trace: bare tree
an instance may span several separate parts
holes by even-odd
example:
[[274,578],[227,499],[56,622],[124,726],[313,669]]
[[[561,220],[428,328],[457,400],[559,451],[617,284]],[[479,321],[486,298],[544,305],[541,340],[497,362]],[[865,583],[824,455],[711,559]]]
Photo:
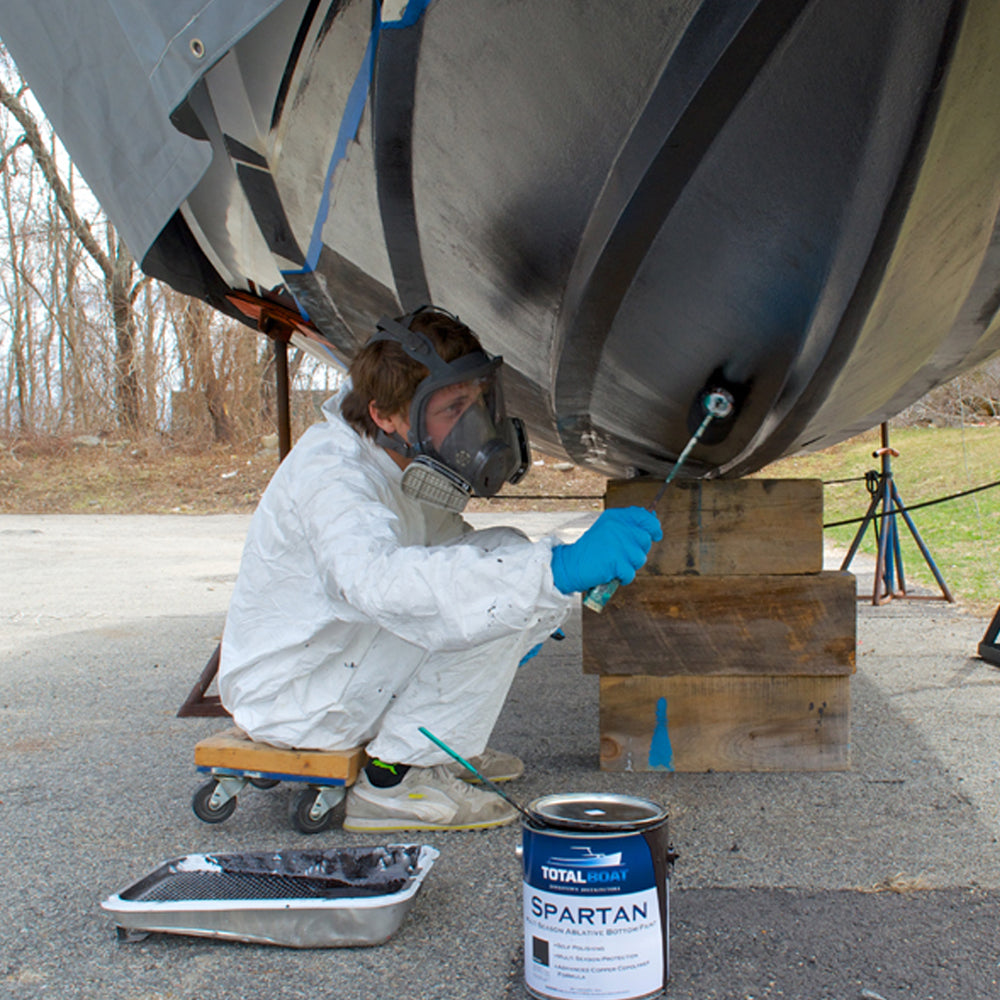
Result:
[[946,427],[981,422],[991,422],[1000,419],[1000,359],[994,358],[962,374],[933,390],[899,414],[894,420],[901,426],[913,425]]
[[[114,228],[107,223],[0,44],[0,432],[15,435],[65,433],[109,436],[117,431],[131,438],[169,430],[174,438],[239,446],[274,430],[274,377],[272,343],[205,305],[144,276]],[[288,362],[291,377],[311,386],[331,383],[296,350]],[[315,410],[299,396],[299,411],[293,407],[293,422],[300,426],[315,419]]]
[[171,311],[176,332],[178,352],[186,390],[199,391],[212,425],[212,437],[216,442],[230,444],[235,438],[228,405],[225,381],[217,371],[212,331],[214,312],[207,304],[197,300],[184,298],[175,293],[166,296],[172,306]]
[[11,90],[0,78],[0,103],[23,130],[13,146],[28,146],[70,231],[103,274],[105,291],[112,313],[115,337],[114,379],[116,410],[120,429],[131,434],[142,429],[142,384],[136,365],[136,332],[135,301],[143,286],[149,279],[141,275],[135,281],[135,263],[131,254],[111,225],[107,224],[107,246],[103,247],[77,209],[71,190],[61,175],[52,147],[45,140],[39,119],[24,99],[26,86]]
[[24,285],[24,256],[26,249],[22,241],[17,239],[17,232],[23,221],[24,202],[20,213],[14,197],[10,166],[14,154],[25,141],[22,136],[4,149],[0,165],[0,180],[3,186],[3,199],[6,206],[6,235],[9,251],[10,267],[0,272],[0,285],[8,312],[11,337],[7,355],[7,380],[12,389],[6,397],[7,424],[23,432],[30,423],[30,415],[28,363],[26,355],[25,336],[28,315]]

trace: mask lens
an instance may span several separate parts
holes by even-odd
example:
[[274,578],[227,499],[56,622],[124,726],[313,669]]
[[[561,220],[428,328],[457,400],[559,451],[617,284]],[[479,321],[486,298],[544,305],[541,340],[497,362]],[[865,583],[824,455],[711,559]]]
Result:
[[421,410],[419,435],[422,446],[428,452],[439,451],[444,441],[469,409],[477,407],[491,413],[489,399],[493,396],[491,376],[442,387],[432,393]]

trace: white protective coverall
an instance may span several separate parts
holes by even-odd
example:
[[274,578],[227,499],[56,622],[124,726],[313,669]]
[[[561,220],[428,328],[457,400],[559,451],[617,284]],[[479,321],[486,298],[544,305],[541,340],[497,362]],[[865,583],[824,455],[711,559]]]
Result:
[[512,527],[475,531],[458,516],[414,501],[401,492],[401,469],[383,448],[356,432],[340,414],[340,400],[350,384],[323,406],[325,421],[309,428],[279,467],[252,518],[224,632],[218,681],[221,698],[237,724],[253,738],[279,746],[339,750],[366,745],[369,755],[391,762],[430,766],[451,759],[417,730],[424,726],[465,757],[484,750],[521,658],[563,623],[574,601],[555,588],[550,567],[553,538],[534,542]]

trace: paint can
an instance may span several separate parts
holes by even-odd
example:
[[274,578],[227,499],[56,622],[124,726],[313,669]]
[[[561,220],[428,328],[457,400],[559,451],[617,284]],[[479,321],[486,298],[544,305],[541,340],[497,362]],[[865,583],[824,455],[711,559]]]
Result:
[[553,1000],[634,1000],[661,995],[669,977],[669,877],[674,857],[668,843],[667,810],[650,800],[625,795],[574,793],[542,797],[531,802],[528,812],[539,819],[522,823],[523,899],[526,987],[532,996]]

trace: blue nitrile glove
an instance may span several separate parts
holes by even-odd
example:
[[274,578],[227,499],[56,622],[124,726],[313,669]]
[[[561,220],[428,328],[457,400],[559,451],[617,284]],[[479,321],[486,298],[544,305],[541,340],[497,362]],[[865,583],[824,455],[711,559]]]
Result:
[[518,668],[524,665],[529,661],[538,655],[544,643],[539,643],[527,652],[518,663]]
[[632,506],[605,510],[591,527],[575,543],[553,547],[551,565],[555,587],[565,594],[585,591],[594,586],[607,583],[616,579],[625,584],[632,582],[638,568],[644,564],[653,542],[662,540],[662,530],[658,519],[653,512],[643,507]]
[[[518,663],[519,668],[535,657],[542,649],[544,643],[540,643],[530,649]],[[566,635],[562,628],[559,628],[549,636],[551,638],[558,641],[565,639]]]

